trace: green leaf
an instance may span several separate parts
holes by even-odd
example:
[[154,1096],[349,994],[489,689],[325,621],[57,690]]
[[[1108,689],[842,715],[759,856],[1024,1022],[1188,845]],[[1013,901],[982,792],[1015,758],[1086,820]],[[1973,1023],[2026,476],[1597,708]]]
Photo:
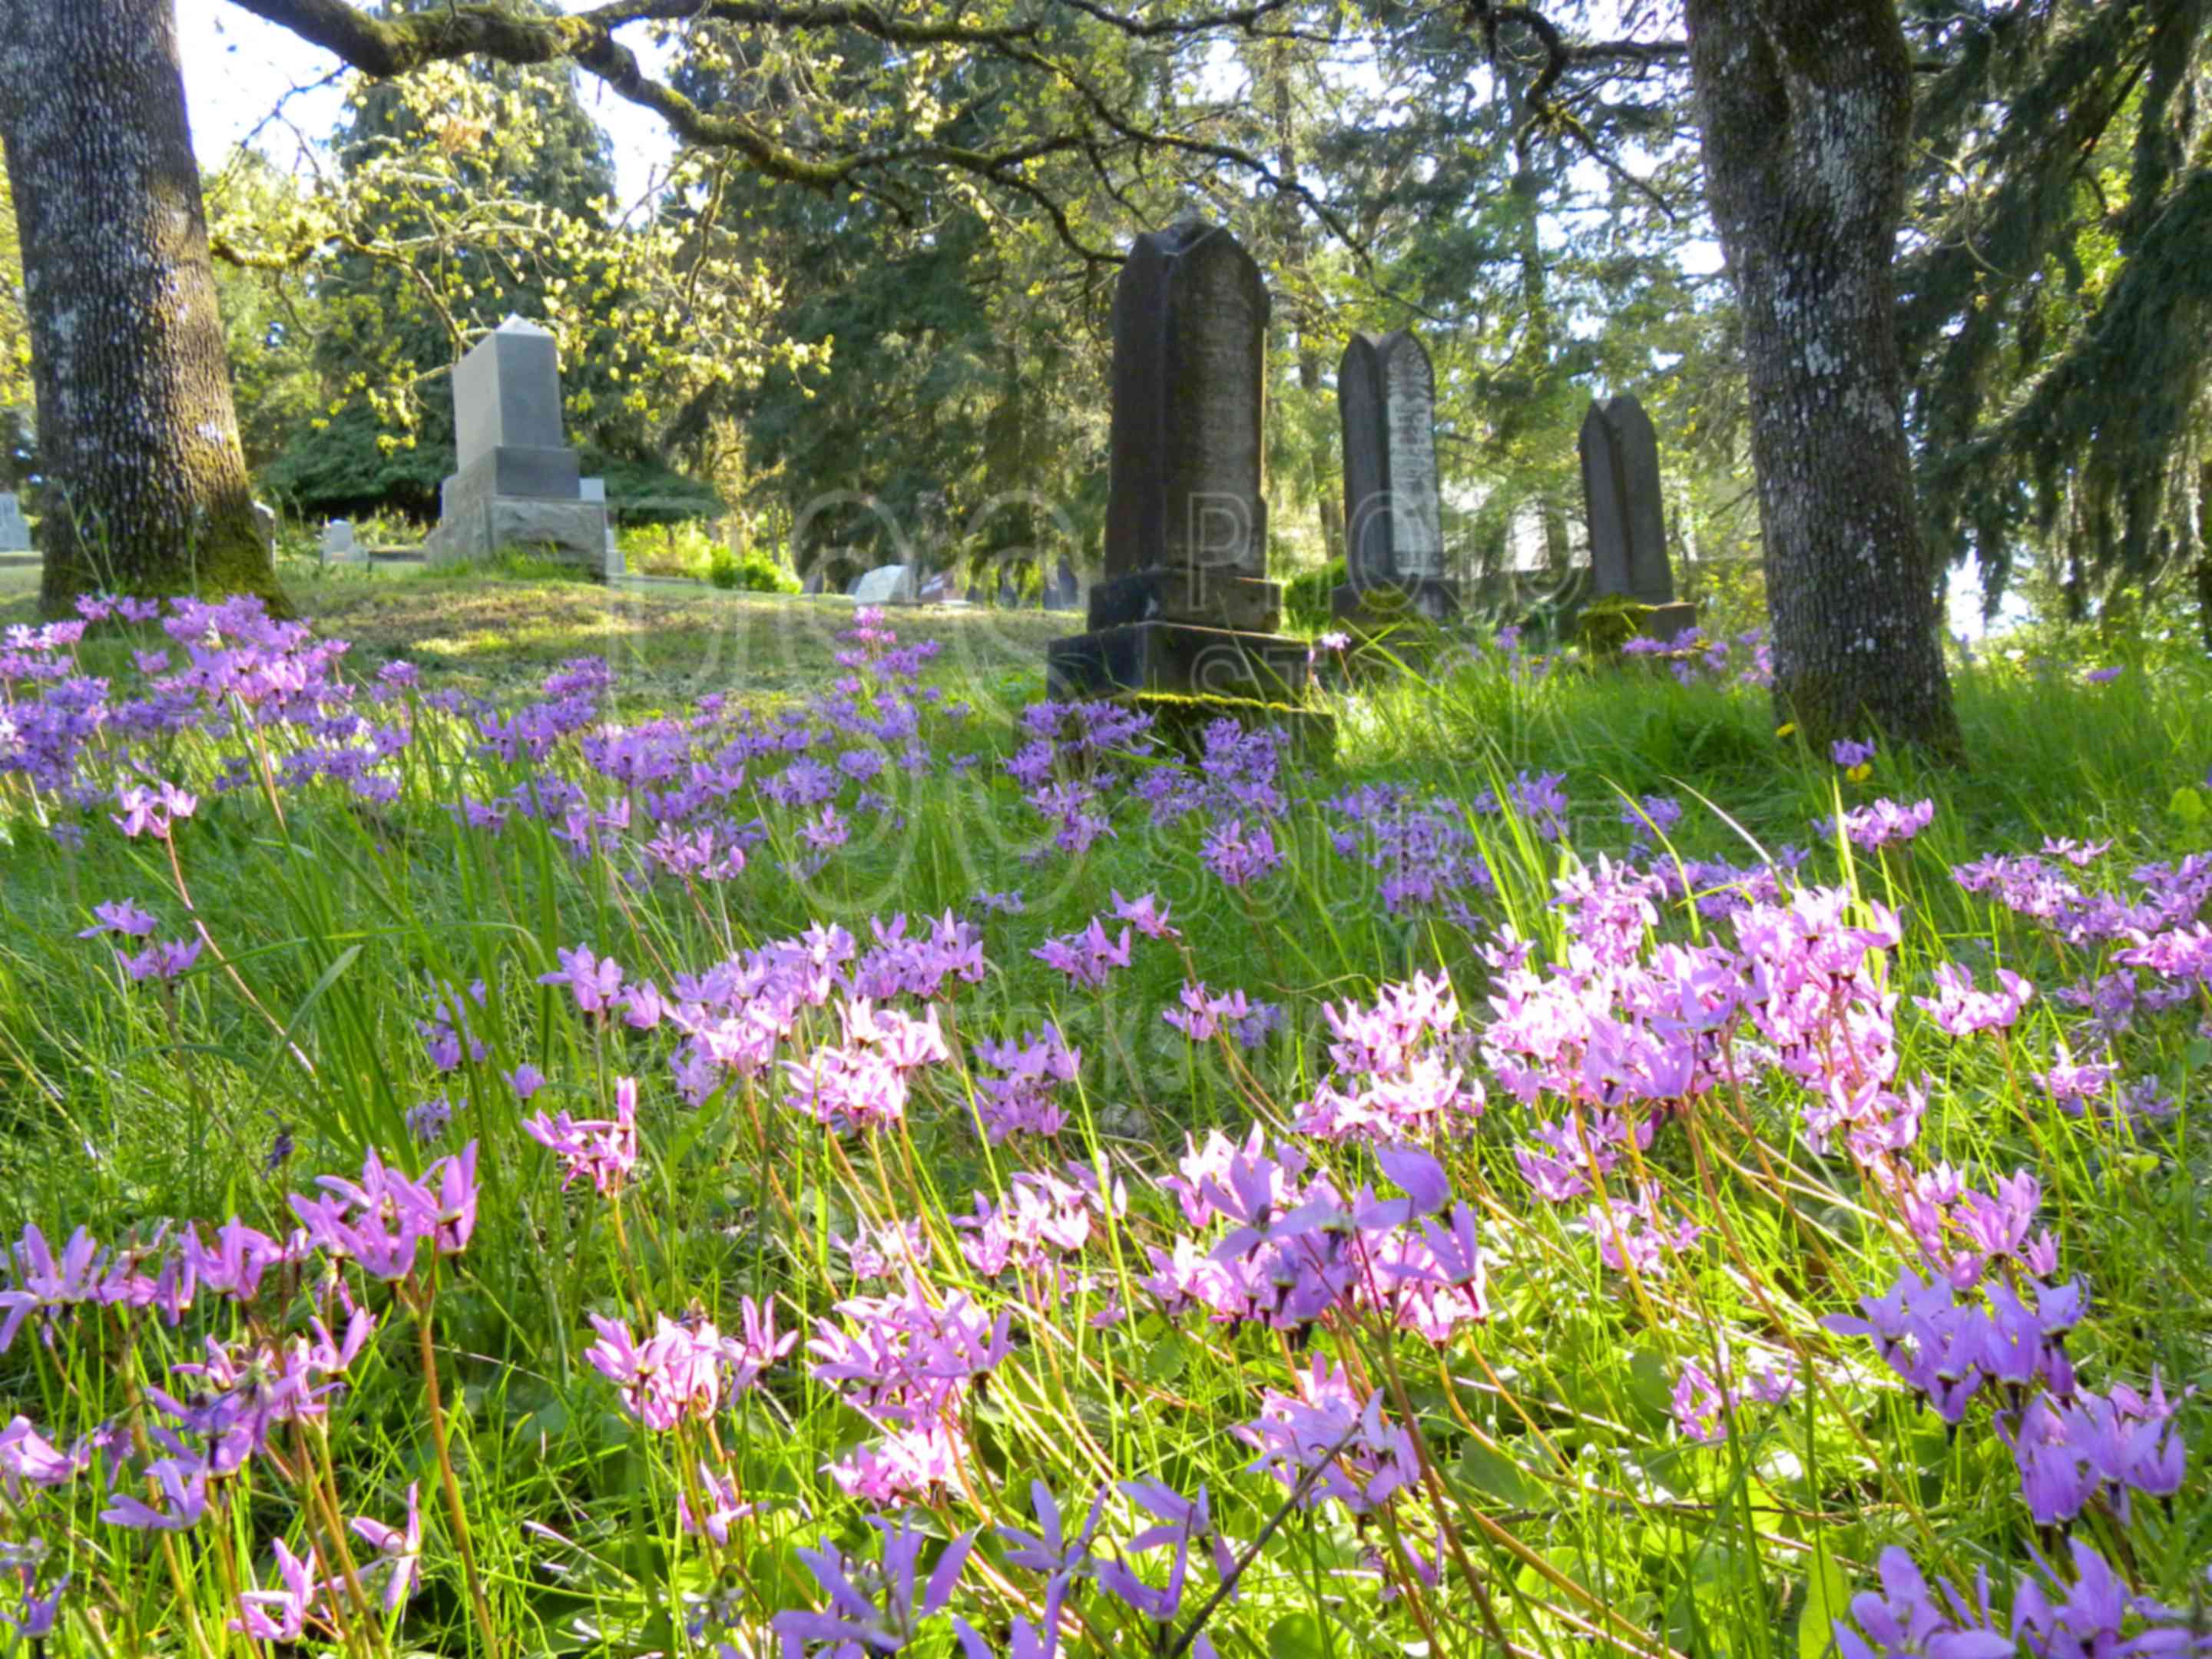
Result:
[[1816,1547],[1807,1583],[1807,1598],[1798,1623],[1797,1646],[1799,1659],[1825,1659],[1837,1649],[1833,1633],[1834,1621],[1847,1615],[1850,1591],[1841,1570],[1825,1547]]
[[1541,1493],[1539,1483],[1531,1480],[1511,1459],[1471,1440],[1462,1452],[1458,1463],[1458,1476],[1467,1486],[1497,1498],[1509,1507],[1519,1510],[1537,1507]]
[[1290,1614],[1271,1624],[1266,1638],[1269,1659],[1323,1659],[1329,1650],[1322,1625],[1315,1614],[1302,1612]]
[[2186,825],[2195,827],[2208,816],[2208,809],[2201,793],[2194,787],[2185,786],[2176,790],[2169,801],[2168,812]]
[[1163,1384],[1172,1381],[1182,1373],[1188,1360],[1187,1346],[1180,1334],[1171,1332],[1151,1348],[1145,1356],[1142,1366],[1145,1376],[1152,1382]]
[[1661,1355],[1650,1350],[1638,1350],[1630,1356],[1630,1396],[1647,1411],[1662,1418],[1669,1413],[1672,1397],[1672,1382],[1668,1364]]

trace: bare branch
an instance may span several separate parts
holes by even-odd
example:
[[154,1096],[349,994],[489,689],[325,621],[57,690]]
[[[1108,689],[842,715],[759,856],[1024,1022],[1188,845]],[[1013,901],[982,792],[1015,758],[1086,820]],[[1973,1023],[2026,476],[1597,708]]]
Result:
[[[1261,33],[1258,24],[1288,6],[1291,0],[1264,0],[1237,10],[1188,17],[1146,21],[1116,13],[1095,0],[1056,0],[1134,39],[1183,37],[1224,29],[1237,29],[1249,34]],[[1270,30],[1264,32],[1267,39],[1297,40],[1321,44],[1336,44],[1340,37]]]

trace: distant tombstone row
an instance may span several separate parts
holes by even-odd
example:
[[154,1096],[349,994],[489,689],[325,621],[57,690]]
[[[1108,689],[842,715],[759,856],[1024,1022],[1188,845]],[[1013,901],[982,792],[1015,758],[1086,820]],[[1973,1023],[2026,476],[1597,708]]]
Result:
[[1103,579],[1091,589],[1086,631],[1048,646],[1048,694],[1056,698],[1124,690],[1279,697],[1302,690],[1310,671],[1304,642],[1278,635],[1281,586],[1267,580],[1262,402],[1268,296],[1256,264],[1228,232],[1190,218],[1164,232],[1139,235],[1118,278],[1115,303],[1109,485]]
[[550,331],[512,315],[464,356],[453,370],[458,466],[441,488],[441,520],[424,546],[433,564],[480,558],[506,546],[520,546],[564,558],[602,577],[609,574],[611,550],[602,480],[595,498],[586,495],[577,453],[564,442],[557,346]]
[[1639,624],[1642,634],[1668,642],[1695,624],[1695,606],[1676,600],[1666,546],[1656,437],[1650,418],[1634,396],[1625,394],[1589,405],[1578,440],[1591,550],[1592,590],[1596,598],[1623,598],[1652,608]]
[[[939,604],[964,603],[981,605],[996,602],[1001,608],[1015,608],[1022,603],[1020,587],[1012,564],[1001,566],[995,588],[981,577],[970,580],[963,597],[952,570],[924,572],[912,563],[882,566],[855,577],[844,591],[858,603],[869,605]],[[1048,611],[1070,611],[1080,605],[1082,590],[1073,564],[1062,556],[1053,577],[1046,581],[1036,603]],[[823,571],[818,567],[802,581],[802,592],[818,595],[828,588]]]

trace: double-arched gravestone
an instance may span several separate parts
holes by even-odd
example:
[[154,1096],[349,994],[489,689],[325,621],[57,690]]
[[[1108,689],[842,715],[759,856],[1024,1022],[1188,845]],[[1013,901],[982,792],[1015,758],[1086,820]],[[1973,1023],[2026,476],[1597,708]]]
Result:
[[1384,334],[1355,334],[1339,366],[1338,396],[1344,455],[1347,580],[1333,596],[1333,612],[1346,622],[1386,618],[1410,611],[1440,621],[1457,610],[1456,587],[1446,575],[1439,486],[1434,439],[1434,370],[1425,347],[1408,330]]
[[1601,404],[1593,401],[1583,422],[1578,440],[1591,551],[1592,590],[1596,598],[1626,598],[1652,609],[1639,623],[1640,631],[1654,639],[1670,641],[1695,623],[1695,606],[1676,601],[1666,545],[1656,431],[1639,402],[1631,394],[1620,394]]

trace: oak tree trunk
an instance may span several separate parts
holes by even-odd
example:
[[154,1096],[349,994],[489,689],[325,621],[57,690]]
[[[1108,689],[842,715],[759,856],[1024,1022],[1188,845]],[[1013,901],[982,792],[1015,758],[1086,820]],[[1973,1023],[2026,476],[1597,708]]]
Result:
[[278,600],[270,550],[258,526],[238,431],[184,94],[171,0],[0,0],[0,127],[18,220],[36,402],[44,563],[40,606],[52,615],[68,612],[76,594],[103,588],[143,594],[250,592]]
[[1877,731],[1940,753],[1956,753],[1960,739],[1942,658],[1934,572],[1921,538],[1902,412],[1904,381],[1895,334],[1892,259],[1902,210],[1912,94],[1911,58],[1893,0],[1687,0],[1691,69],[1698,109],[1708,197],[1741,308],[1772,635],[1777,708],[1814,743]]

